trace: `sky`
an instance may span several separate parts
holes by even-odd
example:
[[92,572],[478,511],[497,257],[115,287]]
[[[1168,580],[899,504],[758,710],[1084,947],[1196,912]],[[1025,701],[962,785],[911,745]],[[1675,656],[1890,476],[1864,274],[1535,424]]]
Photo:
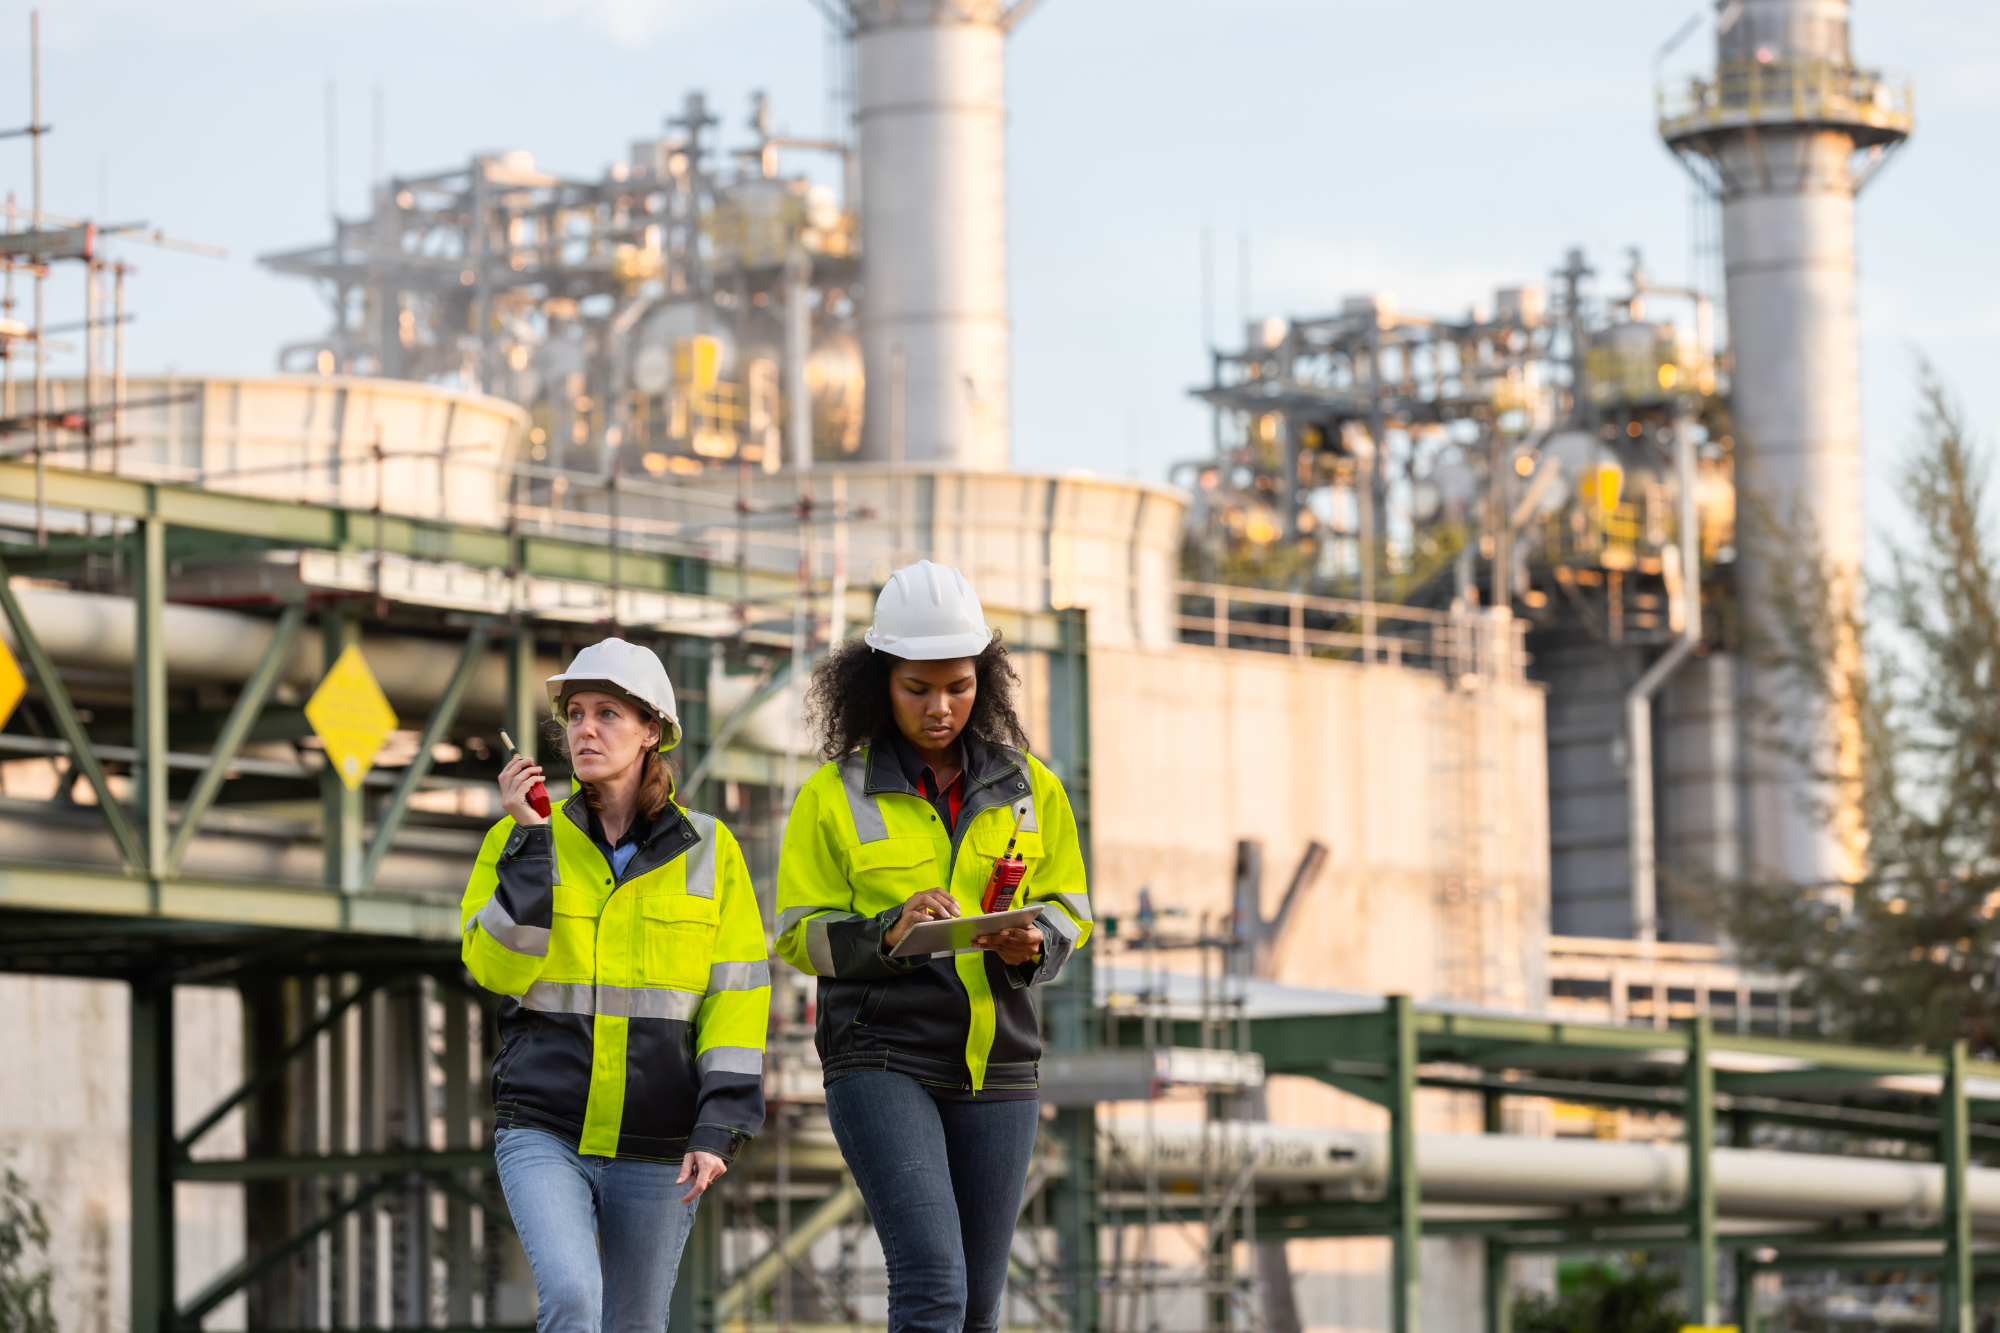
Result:
[[[1692,188],[1653,130],[1656,53],[1708,5],[1691,0],[1047,0],[1009,39],[1010,220],[1016,466],[1164,479],[1172,462],[1206,452],[1209,419],[1185,391],[1206,374],[1206,336],[1234,345],[1243,315],[1319,313],[1354,291],[1394,291],[1405,308],[1456,315],[1500,287],[1541,281],[1580,245],[1612,291],[1637,245],[1656,279],[1688,276]],[[279,345],[316,334],[327,318],[311,286],[261,269],[257,255],[322,240],[328,229],[328,82],[334,86],[337,208],[363,213],[375,157],[374,105],[380,91],[382,164],[403,174],[455,166],[475,151],[526,147],[546,169],[594,176],[700,88],[740,144],[752,90],[769,92],[780,128],[807,135],[826,131],[826,28],[809,0],[176,0],[48,0],[42,7],[46,208],[151,225],[229,250],[223,260],[131,246],[132,368],[247,372],[273,369]],[[1915,364],[1933,361],[1987,440],[2000,420],[2000,274],[1990,251],[2000,204],[2000,7],[1989,0],[1856,0],[1855,56],[1916,80],[1917,134],[1867,189],[1860,207],[1862,387],[1874,523],[1913,432]],[[27,5],[0,0],[0,129],[28,122]],[[0,139],[0,189],[29,192],[27,143]],[[1709,62],[1713,15],[1662,66],[1683,73]],[[81,279],[51,281],[51,321],[77,317]],[[1203,235],[1214,250],[1213,331],[1204,330]]]

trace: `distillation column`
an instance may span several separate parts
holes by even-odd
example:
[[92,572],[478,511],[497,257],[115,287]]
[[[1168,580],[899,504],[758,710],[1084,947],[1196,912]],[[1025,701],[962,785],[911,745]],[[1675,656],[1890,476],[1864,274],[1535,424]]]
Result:
[[1006,246],[1004,54],[1007,31],[1022,8],[993,0],[850,0],[856,47],[856,103],[861,165],[866,401],[863,457],[873,461],[935,462],[979,470],[1003,470],[1009,461],[1009,368]]
[[[1907,90],[1891,88],[1878,73],[1855,68],[1850,54],[1848,0],[1718,0],[1718,65],[1712,78],[1694,80],[1687,98],[1664,106],[1661,130],[1668,143],[1721,199],[1728,307],[1734,363],[1731,385],[1740,492],[1738,590],[1747,625],[1775,637],[1769,572],[1780,551],[1760,529],[1772,519],[1795,540],[1809,533],[1829,566],[1845,581],[1858,577],[1863,553],[1854,209],[1856,194],[1886,153],[1907,137],[1911,124]],[[1751,669],[1739,699],[1740,708],[1775,707],[1769,727],[1754,722],[1746,755],[1746,872],[1811,884],[1848,878],[1857,872],[1858,828],[1814,770],[1784,752],[1807,746],[1839,765],[1841,721],[1803,691]]]

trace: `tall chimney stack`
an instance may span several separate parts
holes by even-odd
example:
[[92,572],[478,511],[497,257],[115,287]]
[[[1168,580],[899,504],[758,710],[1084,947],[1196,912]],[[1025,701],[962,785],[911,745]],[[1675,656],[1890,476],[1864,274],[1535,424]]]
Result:
[[[1908,89],[1854,65],[1849,49],[1849,0],[1717,0],[1717,68],[1662,103],[1661,133],[1670,147],[1721,200],[1729,322],[1734,363],[1730,384],[1740,492],[1738,591],[1747,624],[1775,635],[1768,566],[1775,552],[1757,531],[1766,515],[1795,536],[1810,532],[1826,562],[1844,579],[1858,579],[1863,552],[1854,209],[1858,190],[1913,126]],[[1746,872],[1814,885],[1856,874],[1859,845],[1852,807],[1810,765],[1785,756],[1765,740],[1743,756],[1748,767]],[[1816,698],[1748,667],[1741,704],[1746,709],[1771,707],[1783,742],[1838,760],[1840,724]]]

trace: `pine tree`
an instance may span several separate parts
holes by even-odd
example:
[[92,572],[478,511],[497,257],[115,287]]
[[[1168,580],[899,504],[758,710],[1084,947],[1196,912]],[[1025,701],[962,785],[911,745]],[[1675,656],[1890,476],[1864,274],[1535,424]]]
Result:
[[1753,881],[1713,886],[1707,896],[1712,914],[1748,964],[1794,975],[1828,1035],[1882,1044],[1937,1046],[1963,1036],[1981,1053],[2000,1050],[2000,745],[2000,551],[1986,513],[1991,460],[1969,441],[1962,413],[1937,377],[1924,367],[1919,444],[1900,481],[1914,536],[1892,548],[1884,581],[1866,600],[1879,617],[1864,615],[1864,602],[1815,556],[1810,536],[1795,525],[1785,534],[1791,557],[1772,563],[1774,620],[1763,657],[1842,721],[1836,739],[1802,755],[1858,815],[1866,850],[1864,873],[1855,884],[1833,888]]
[[51,1308],[52,1270],[46,1265],[49,1229],[39,1205],[33,1198],[25,1180],[8,1167],[0,1179],[0,1333],[56,1333],[57,1326]]

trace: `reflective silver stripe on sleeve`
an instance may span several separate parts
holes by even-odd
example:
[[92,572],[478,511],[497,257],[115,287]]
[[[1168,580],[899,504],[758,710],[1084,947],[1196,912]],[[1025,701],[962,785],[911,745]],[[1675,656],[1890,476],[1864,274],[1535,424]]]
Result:
[[1094,917],[1087,894],[1075,892],[1062,892],[1051,896],[1067,908],[1074,919],[1080,922],[1094,922]]
[[1081,927],[1066,915],[1051,904],[1044,904],[1044,908],[1039,919],[1039,923],[1048,926],[1073,944],[1081,935]]
[[595,988],[591,983],[564,983],[536,981],[519,1000],[523,1008],[541,1012],[589,1015],[596,1013]]
[[724,991],[748,991],[771,985],[768,964],[765,960],[712,963],[707,987],[709,995]]
[[717,840],[718,824],[712,816],[688,812],[686,816],[701,840],[686,852],[686,893],[690,896],[713,900],[715,896],[715,849]]
[[844,757],[838,764],[858,842],[862,844],[887,839],[886,823],[875,798],[869,795],[865,788],[868,762],[866,755],[859,752]]
[[703,996],[690,992],[664,988],[600,985],[596,987],[598,1012],[607,1016],[691,1021],[697,1012]]
[[519,955],[544,958],[548,953],[551,932],[549,928],[518,925],[500,902],[496,893],[480,910],[473,920],[488,936],[508,950]]
[[807,955],[815,975],[830,977],[835,974],[828,935],[829,924],[864,919],[857,913],[828,913],[813,918],[806,924]]
[[699,1054],[697,1060],[698,1074],[703,1078],[715,1071],[751,1075],[762,1075],[764,1052],[761,1048],[729,1047],[714,1047]]
[[802,905],[786,908],[779,914],[776,934],[781,938],[788,933],[802,920],[813,915],[831,909],[820,905]]

